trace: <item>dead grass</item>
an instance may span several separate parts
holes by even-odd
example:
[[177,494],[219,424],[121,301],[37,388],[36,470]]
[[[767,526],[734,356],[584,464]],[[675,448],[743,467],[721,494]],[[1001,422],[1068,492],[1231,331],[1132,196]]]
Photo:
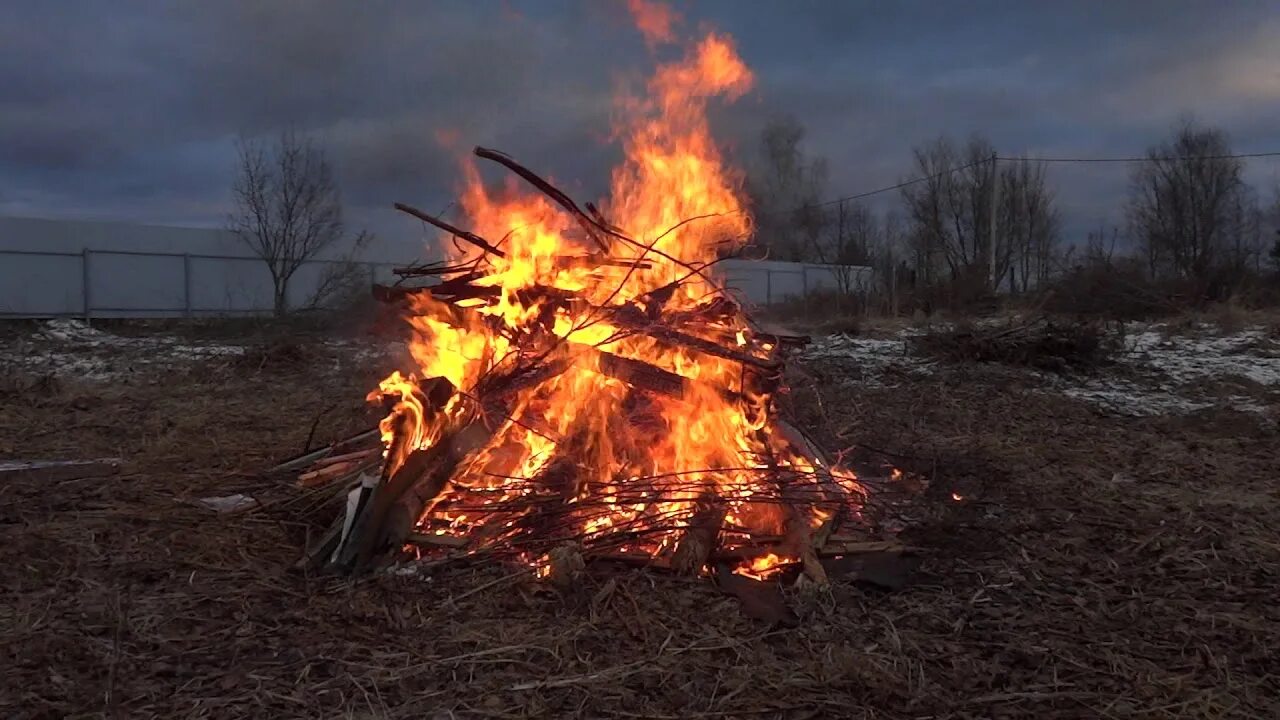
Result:
[[[1104,417],[1075,401],[1022,391],[994,368],[959,367],[889,389],[840,389],[831,367],[812,365],[791,401],[828,447],[890,454],[900,466],[932,475],[928,509],[905,536],[925,549],[928,582],[886,595],[839,583],[830,591],[791,597],[803,621],[792,631],[760,626],[704,581],[685,581],[638,571],[591,572],[582,586],[563,595],[502,581],[503,568],[461,569],[427,582],[386,576],[355,582],[297,574],[290,568],[314,527],[296,490],[256,476],[258,470],[300,449],[317,414],[319,436],[338,436],[367,422],[360,399],[373,377],[334,377],[304,368],[278,373],[193,370],[126,387],[65,383],[40,394],[0,394],[0,447],[6,456],[46,458],[122,455],[128,462],[121,476],[37,486],[0,485],[0,663],[0,715],[7,717],[551,717],[704,718],[1279,717],[1280,643],[1278,505],[1279,442],[1251,416],[1224,412],[1179,419],[1134,420]],[[250,493],[267,507],[245,516],[220,517],[189,503],[194,497]]]

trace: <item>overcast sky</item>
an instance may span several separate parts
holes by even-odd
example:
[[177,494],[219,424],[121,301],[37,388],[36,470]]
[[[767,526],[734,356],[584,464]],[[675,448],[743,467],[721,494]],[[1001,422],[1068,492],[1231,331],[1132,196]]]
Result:
[[[501,148],[588,200],[602,193],[616,150],[607,144],[611,92],[619,78],[643,76],[653,61],[620,1],[224,1],[45,0],[0,3],[0,214],[218,226],[227,213],[237,134],[273,133],[289,125],[318,135],[331,149],[352,222],[394,237],[421,231],[387,208],[395,200],[440,210],[457,188],[456,161],[434,140],[438,130],[456,130],[464,144]],[[959,138],[982,131],[1004,155],[1105,156],[1140,154],[1186,112],[1227,130],[1238,152],[1280,151],[1280,4],[1242,1],[1046,2],[908,2],[680,0],[686,33],[709,25],[730,33],[758,79],[754,91],[716,119],[721,138],[745,155],[765,121],[789,112],[808,128],[807,150],[829,159],[832,197],[873,189],[911,176],[910,147],[945,133]],[[1071,230],[1112,218],[1125,190],[1125,166],[1054,166],[1050,174]],[[1253,161],[1249,178],[1269,187],[1280,171],[1280,162]]]

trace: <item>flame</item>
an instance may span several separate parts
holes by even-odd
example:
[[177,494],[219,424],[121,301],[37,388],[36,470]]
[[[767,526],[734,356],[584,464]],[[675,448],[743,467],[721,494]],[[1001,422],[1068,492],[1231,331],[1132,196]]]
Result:
[[674,26],[680,19],[679,15],[668,6],[648,0],[627,0],[628,9],[632,16],[635,24],[642,34],[646,42],[651,48],[657,45],[670,43],[675,41]]
[[[631,239],[606,237],[611,264],[591,261],[604,252],[567,211],[512,179],[500,188],[486,187],[473,161],[463,161],[462,225],[499,246],[503,255],[476,256],[474,249],[444,243],[451,264],[476,263],[472,284],[494,292],[453,304],[415,295],[408,320],[413,332],[408,348],[417,367],[387,376],[369,398],[393,403],[381,427],[392,471],[414,450],[428,448],[478,412],[475,396],[484,379],[521,363],[563,363],[568,370],[518,391],[486,444],[467,458],[418,522],[423,533],[467,534],[494,545],[533,532],[603,543],[654,556],[671,552],[706,496],[718,497],[728,506],[723,544],[740,543],[754,534],[780,536],[789,521],[781,502],[780,471],[811,496],[825,492],[815,478],[825,472],[837,488],[859,489],[853,474],[832,472],[771,431],[772,406],[769,397],[750,388],[741,363],[630,332],[602,309],[628,308],[669,318],[698,314],[705,318],[713,301],[731,309],[681,331],[744,353],[767,356],[773,346],[755,340],[745,318],[705,266],[747,240],[753,226],[741,199],[742,174],[726,165],[711,134],[706,109],[712,100],[737,100],[755,81],[729,38],[710,31],[691,45],[681,59],[658,66],[641,95],[621,94],[614,131],[625,154],[611,176],[610,196],[597,203],[601,216]],[[601,352],[645,363],[686,379],[681,398],[638,392],[602,370]],[[648,42],[671,42],[676,14],[648,0],[631,0],[629,6]],[[573,528],[542,528],[539,512],[555,497],[569,510]],[[419,386],[428,378],[445,378],[456,392],[440,407],[433,407]],[[748,571],[761,573],[787,560],[771,554],[751,562]],[[662,301],[656,291],[675,283],[677,289]],[[815,509],[809,523],[816,527],[826,515]]]
[[773,576],[784,566],[796,562],[795,558],[787,558],[771,552],[765,555],[754,558],[739,565],[735,570],[737,574],[746,576],[758,580],[765,580]]

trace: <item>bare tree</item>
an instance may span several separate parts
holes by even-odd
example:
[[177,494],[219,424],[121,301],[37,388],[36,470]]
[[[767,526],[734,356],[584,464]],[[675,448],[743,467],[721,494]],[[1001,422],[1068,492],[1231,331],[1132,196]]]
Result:
[[1263,227],[1260,240],[1264,244],[1269,243],[1267,255],[1273,270],[1280,274],[1280,182],[1273,186],[1271,202],[1263,215]]
[[995,248],[995,278],[990,271],[991,263],[988,254],[991,192],[995,189],[996,172],[990,160],[993,153],[991,143],[980,137],[974,137],[960,150],[947,138],[943,137],[914,151],[916,172],[924,181],[903,187],[902,192],[921,273],[926,284],[933,284],[944,277],[989,289],[997,285],[1008,268],[1011,255],[1007,246]]
[[[268,267],[272,279],[274,309],[277,316],[289,312],[289,283],[303,264],[340,241],[344,234],[340,195],[324,150],[308,139],[298,137],[293,131],[286,131],[269,147],[259,140],[243,139],[238,143],[238,174],[233,187],[234,210],[229,219],[229,227]],[[354,244],[358,247],[366,239],[363,232]]]
[[[958,283],[962,292],[992,291],[1004,287],[1017,293],[1047,280],[1059,240],[1060,219],[1047,183],[1046,164],[1032,161],[992,162],[993,148],[988,140],[976,135],[960,148],[945,136],[915,149],[915,173],[924,180],[904,187],[902,192],[909,228],[907,233],[916,262],[916,270],[925,286],[935,286],[941,282]],[[992,234],[992,193],[998,186],[995,228]]]
[[1242,179],[1243,165],[1241,159],[1229,157],[1231,150],[1226,134],[1219,129],[1202,127],[1185,120],[1175,131],[1173,139],[1149,148],[1146,161],[1134,169],[1131,179],[1131,191],[1126,213],[1130,231],[1146,253],[1149,268],[1153,275],[1167,270],[1178,276],[1207,282],[1247,229],[1242,226],[1247,214],[1246,186]]
[[826,161],[821,158],[809,159],[801,146],[806,131],[794,117],[771,121],[761,132],[759,155],[748,177],[747,188],[755,211],[757,234],[761,243],[769,248],[774,259],[792,261],[821,261],[823,236],[830,221],[830,210],[820,204],[827,180]]
[[871,265],[875,249],[879,243],[881,230],[877,216],[864,203],[840,201],[826,220],[827,240],[815,246],[818,261],[833,265],[831,270],[837,282],[839,292],[844,296],[867,290],[866,268]]
[[1060,217],[1054,205],[1054,197],[1046,182],[1046,163],[1022,160],[1004,163],[1000,170],[1000,188],[997,228],[997,255],[1008,262],[1007,285],[1012,293],[1024,292],[1047,281],[1059,239]]

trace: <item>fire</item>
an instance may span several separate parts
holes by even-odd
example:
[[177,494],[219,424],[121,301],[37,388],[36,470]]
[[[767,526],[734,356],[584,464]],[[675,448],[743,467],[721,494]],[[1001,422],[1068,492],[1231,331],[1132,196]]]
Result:
[[[611,194],[591,209],[618,233],[596,237],[561,206],[513,181],[498,189],[486,187],[474,163],[464,162],[463,227],[492,242],[497,252],[478,254],[472,246],[444,242],[450,265],[471,267],[470,284],[490,292],[453,303],[415,295],[410,310],[412,372],[390,374],[369,397],[393,405],[381,427],[390,475],[415,451],[433,447],[444,435],[482,419],[491,435],[480,449],[467,455],[419,520],[420,532],[469,537],[479,547],[516,547],[529,538],[574,540],[588,546],[664,557],[675,551],[683,531],[712,508],[722,507],[721,546],[813,527],[830,515],[831,489],[857,489],[851,473],[837,475],[773,430],[772,396],[755,387],[741,362],[635,331],[637,323],[660,315],[695,340],[732,348],[766,365],[774,346],[756,340],[745,317],[712,276],[712,262],[746,242],[753,227],[741,199],[741,174],[725,164],[706,119],[710,101],[739,99],[755,81],[730,38],[711,32],[692,43],[682,59],[659,66],[641,94],[618,97],[616,133],[625,157],[611,175]],[[519,389],[495,419],[480,399],[487,379],[522,364],[561,371]],[[638,392],[605,365],[632,360],[679,377],[679,398]],[[630,7],[649,43],[674,41],[674,13],[647,0],[631,0]],[[447,402],[427,397],[422,382],[433,377],[448,383]],[[549,528],[542,509],[557,501],[569,523]],[[752,562],[746,571],[760,574],[786,560],[771,553]],[[527,559],[543,557],[546,544],[522,551]],[[685,316],[702,318],[697,325],[678,325]]]
[[668,6],[647,0],[628,0],[627,5],[635,23],[650,47],[660,44],[672,43],[675,39],[674,26],[679,21],[679,16]]
[[794,559],[782,557],[771,552],[762,556],[743,562],[737,569],[737,574],[760,580],[766,580],[786,565],[795,562]]

